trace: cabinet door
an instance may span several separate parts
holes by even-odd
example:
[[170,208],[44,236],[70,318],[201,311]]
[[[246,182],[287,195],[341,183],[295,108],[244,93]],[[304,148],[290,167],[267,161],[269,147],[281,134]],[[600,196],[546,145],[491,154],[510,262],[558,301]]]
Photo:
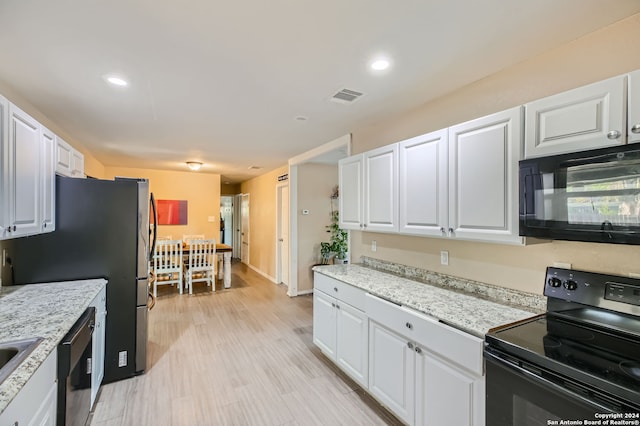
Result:
[[72,170],[72,160],[73,162],[72,153],[73,149],[67,142],[60,138],[56,136],[56,172],[61,175],[66,176],[72,176],[71,172]]
[[42,232],[51,232],[55,230],[55,135],[47,129],[43,127],[42,132],[41,165],[42,205]]
[[484,426],[484,377],[475,377],[420,348],[420,352],[416,356],[416,425],[427,426]]
[[313,298],[313,342],[330,358],[335,361],[336,359],[336,314],[335,304],[336,300],[332,297],[328,296],[322,292],[315,290]]
[[415,355],[407,339],[391,331],[374,321],[369,321],[369,392],[404,421],[409,424],[413,424],[414,418],[414,369]]
[[361,230],[363,217],[363,179],[364,175],[363,168],[364,164],[362,155],[356,155],[339,161],[339,188],[340,192],[339,203],[339,213],[340,227],[346,229]]
[[449,129],[449,236],[463,239],[511,243],[523,243],[518,234],[518,163],[521,153],[521,107],[511,109],[454,126]]
[[337,332],[336,339],[336,362],[341,368],[362,386],[366,388],[368,384],[368,317],[361,311],[343,302],[336,301]]
[[41,128],[38,122],[11,103],[9,109],[9,177],[8,181],[9,187],[9,224],[12,230],[10,235],[14,237],[38,233],[41,228],[41,217],[40,213],[41,205],[41,168],[40,164],[41,138]]
[[416,137],[399,143],[399,200],[399,232],[420,235],[445,236],[448,225],[448,187],[447,180],[448,164],[447,147],[448,135],[446,129]]
[[398,221],[398,144],[392,144],[364,153],[364,169],[365,173],[364,182],[364,229],[368,231],[383,232],[398,232]]
[[626,138],[625,125],[626,110],[625,95],[626,76],[619,76],[528,103],[525,107],[526,115],[525,158],[579,151],[623,144]]
[[640,69],[629,74],[628,89],[628,142],[640,142]]
[[94,300],[91,306],[96,307],[95,327],[92,342],[92,365],[91,388],[91,405],[93,405],[104,376],[105,333],[106,329],[106,286]]
[[34,416],[28,424],[30,426],[55,426],[57,418],[57,397],[58,387],[56,382],[49,389],[49,391],[37,410]]
[[0,239],[10,238],[11,232],[9,229],[9,207],[10,203],[9,182],[9,154],[8,131],[9,101],[0,95]]
[[84,155],[77,150],[73,149],[71,155],[72,155],[71,172],[72,177],[85,178],[84,169]]

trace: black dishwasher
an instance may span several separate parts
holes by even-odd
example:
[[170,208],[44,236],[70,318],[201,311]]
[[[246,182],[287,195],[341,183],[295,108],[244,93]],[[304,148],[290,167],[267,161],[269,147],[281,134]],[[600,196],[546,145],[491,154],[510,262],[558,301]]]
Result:
[[63,339],[58,347],[58,394],[57,425],[76,426],[84,426],[89,415],[91,402],[92,336],[95,325],[95,307],[89,307],[82,315]]

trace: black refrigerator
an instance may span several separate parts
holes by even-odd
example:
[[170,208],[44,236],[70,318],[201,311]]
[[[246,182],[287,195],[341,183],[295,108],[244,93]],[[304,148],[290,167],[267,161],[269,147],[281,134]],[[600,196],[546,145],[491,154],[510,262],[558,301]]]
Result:
[[1,246],[5,253],[6,264],[3,268],[3,284],[11,283],[16,285],[95,278],[107,278],[107,303],[104,382],[111,382],[142,373],[146,368],[147,344],[147,314],[149,253],[155,240],[155,219],[150,230],[150,205],[155,218],[155,207],[147,179],[124,179],[109,180],[81,179],[56,176],[56,229],[50,233],[3,241]]

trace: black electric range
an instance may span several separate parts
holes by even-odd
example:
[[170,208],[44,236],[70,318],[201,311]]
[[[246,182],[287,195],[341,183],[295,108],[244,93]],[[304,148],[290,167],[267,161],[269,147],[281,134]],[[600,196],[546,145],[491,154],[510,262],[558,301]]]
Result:
[[547,268],[544,293],[547,297],[547,312],[531,319],[492,330],[486,336],[485,356],[486,362],[487,403],[486,410],[487,425],[515,425],[532,426],[561,420],[583,422],[630,421],[622,424],[640,424],[640,279],[555,268]]

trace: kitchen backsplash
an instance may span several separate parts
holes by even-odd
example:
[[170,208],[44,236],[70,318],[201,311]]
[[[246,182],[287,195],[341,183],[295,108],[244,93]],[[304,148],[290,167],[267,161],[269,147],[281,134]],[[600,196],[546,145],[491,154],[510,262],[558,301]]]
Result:
[[390,262],[365,256],[360,257],[360,263],[364,266],[381,271],[390,273],[421,282],[452,290],[458,291],[488,300],[500,300],[510,305],[517,307],[527,308],[537,312],[544,312],[546,309],[546,299],[544,296],[501,287],[485,283],[447,275],[420,268]]

